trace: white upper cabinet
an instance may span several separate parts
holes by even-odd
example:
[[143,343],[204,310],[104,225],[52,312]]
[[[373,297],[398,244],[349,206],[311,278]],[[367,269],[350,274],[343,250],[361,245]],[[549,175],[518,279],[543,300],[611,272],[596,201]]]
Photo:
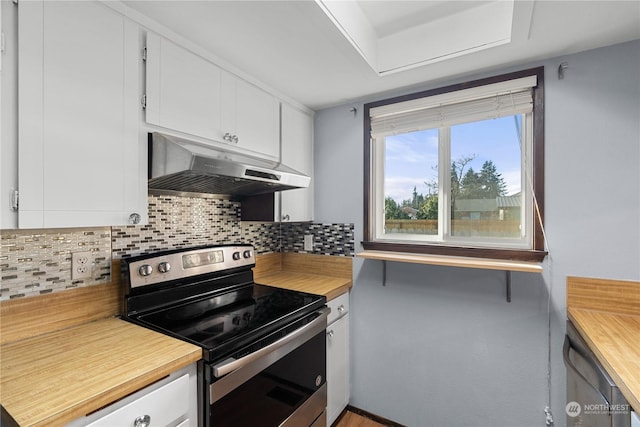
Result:
[[18,128],[19,148],[19,201],[18,224],[19,228],[40,228],[127,225],[130,217],[146,221],[147,200],[146,195],[145,141],[139,131],[140,108],[139,97],[140,47],[138,26],[104,4],[90,1],[76,2],[26,1],[18,4],[19,36]]
[[17,24],[17,8],[12,2],[0,1],[0,17],[4,48],[0,56],[0,78],[1,82],[0,93],[0,217],[0,229],[14,229],[18,227],[18,216],[15,206],[15,192],[18,188],[18,174],[17,170],[18,162],[18,100],[17,75],[18,71],[17,58]]
[[146,48],[146,99],[145,116],[148,123],[206,138],[220,141],[222,137],[221,116],[221,69],[213,64],[160,36],[153,33],[147,33]]
[[234,138],[234,142],[241,148],[254,153],[264,154],[277,159],[280,155],[280,145],[279,141],[280,127],[279,99],[247,82],[229,73],[224,72],[222,77],[223,93],[223,127],[225,134],[229,133]]
[[150,31],[147,35],[146,56],[146,123],[228,145],[231,149],[262,157],[279,158],[280,153],[279,140],[279,102],[277,98],[253,85],[225,71],[206,59]]
[[[283,164],[312,177],[313,169],[312,158],[313,142],[313,120],[312,116],[293,107],[288,104],[283,103],[281,107],[281,149],[282,155],[281,160]],[[280,196],[281,205],[280,213],[281,221],[311,221],[313,210],[313,178],[309,188],[281,191]]]

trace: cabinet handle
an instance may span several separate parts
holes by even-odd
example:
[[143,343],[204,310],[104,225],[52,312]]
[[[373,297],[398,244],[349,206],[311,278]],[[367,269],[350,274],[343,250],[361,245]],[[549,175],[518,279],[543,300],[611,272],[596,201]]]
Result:
[[233,135],[227,132],[227,133],[224,134],[223,139],[224,140],[229,142],[238,143],[239,139],[237,135]]
[[327,332],[327,334],[331,339],[335,334],[336,333],[332,330],[331,330]]
[[345,310],[345,309],[344,305],[340,305],[337,309],[339,313],[343,313]]
[[135,419],[134,422],[134,427],[149,427],[150,425],[151,420],[149,415],[143,415],[145,416],[140,416]]
[[131,213],[129,216],[128,221],[129,219],[129,223],[135,225],[140,223],[141,219],[141,215],[137,213]]

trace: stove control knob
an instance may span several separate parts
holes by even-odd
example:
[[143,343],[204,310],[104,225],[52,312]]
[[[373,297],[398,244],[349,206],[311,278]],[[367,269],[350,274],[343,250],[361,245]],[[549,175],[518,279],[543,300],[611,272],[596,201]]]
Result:
[[169,263],[167,262],[163,262],[159,263],[157,268],[160,273],[166,273],[170,271],[171,269],[171,267]]
[[148,264],[143,264],[145,265],[141,265],[138,270],[140,275],[145,277],[151,275],[153,271],[153,270],[152,266]]
[[232,255],[233,260],[240,260],[241,256],[240,252],[234,252]]
[[243,257],[246,259],[250,258],[251,256],[251,251],[249,250],[245,250],[243,253]]
[[237,325],[236,326],[240,325],[241,321],[241,317],[237,315],[233,317],[232,320],[233,325]]

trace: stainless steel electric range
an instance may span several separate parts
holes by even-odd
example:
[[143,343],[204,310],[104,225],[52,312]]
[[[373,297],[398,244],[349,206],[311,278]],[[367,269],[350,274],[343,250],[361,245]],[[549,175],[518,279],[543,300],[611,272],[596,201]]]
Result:
[[135,323],[200,346],[203,358],[198,367],[200,425],[208,427],[326,426],[326,356],[325,333],[328,311],[326,297],[254,283],[255,250],[251,245],[223,245],[168,251],[123,259],[123,270],[128,281],[125,299],[125,318]]

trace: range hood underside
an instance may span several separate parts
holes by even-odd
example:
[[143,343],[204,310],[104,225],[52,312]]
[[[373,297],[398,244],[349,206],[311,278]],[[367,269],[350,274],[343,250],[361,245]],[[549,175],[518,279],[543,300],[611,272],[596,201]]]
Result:
[[297,188],[293,186],[285,186],[281,184],[274,184],[247,179],[231,177],[208,175],[193,171],[184,171],[148,180],[148,186],[150,191],[169,191],[174,192],[177,190],[182,193],[204,193],[214,195],[220,195],[247,196]]

